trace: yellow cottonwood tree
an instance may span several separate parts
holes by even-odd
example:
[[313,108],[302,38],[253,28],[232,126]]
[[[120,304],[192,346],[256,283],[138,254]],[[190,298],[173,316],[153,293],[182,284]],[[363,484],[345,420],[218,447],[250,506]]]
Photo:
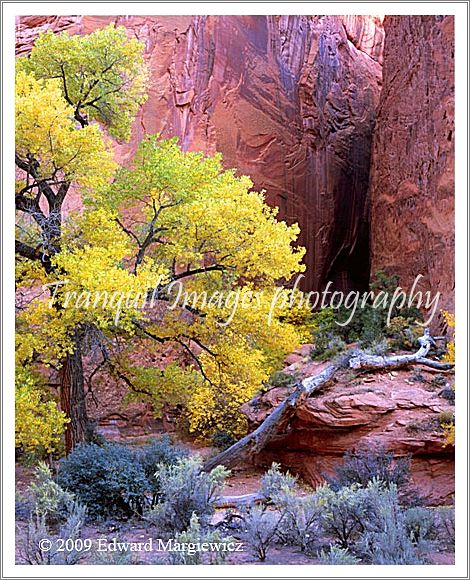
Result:
[[75,120],[83,127],[93,120],[106,126],[110,134],[118,139],[126,139],[130,136],[131,126],[138,108],[146,99],[146,87],[148,74],[143,55],[143,44],[136,39],[129,39],[124,27],[116,27],[112,24],[85,36],[76,35],[70,36],[66,31],[56,35],[50,31],[38,37],[28,58],[18,58],[17,69],[31,74],[38,79],[57,79],[61,86],[63,99],[72,107]]
[[[285,354],[297,347],[306,336],[302,323],[309,315],[308,309],[302,310],[297,324],[286,319],[287,308],[273,307],[279,281],[288,280],[303,270],[302,259],[305,250],[294,245],[300,230],[276,219],[277,210],[266,205],[263,193],[253,191],[250,179],[223,168],[220,155],[209,157],[193,152],[183,152],[175,139],[161,140],[156,136],[149,136],[143,140],[131,165],[120,169],[111,184],[95,192],[88,200],[88,212],[106,211],[115,215],[115,222],[132,248],[126,259],[126,272],[138,273],[148,263],[161,276],[153,307],[140,312],[141,317],[134,321],[134,340],[116,353],[111,345],[103,355],[117,377],[126,382],[133,397],[145,397],[153,403],[157,413],[165,403],[182,404],[190,431],[206,436],[218,430],[224,430],[238,436],[247,429],[239,407],[249,400],[282,362]],[[131,360],[139,337],[147,357],[153,352],[156,356],[163,345],[170,345],[180,364],[175,363],[162,370]]]
[[[181,405],[191,431],[206,436],[221,428],[239,436],[246,428],[238,408],[253,396],[291,350],[304,339],[302,321],[310,313],[305,310],[290,318],[285,307],[272,306],[280,285],[302,270],[303,248],[294,246],[300,229],[276,219],[277,210],[266,205],[263,193],[253,191],[250,179],[223,168],[221,157],[181,151],[176,139],[160,140],[158,136],[146,136],[129,167],[116,169],[101,123],[117,138],[129,136],[130,122],[143,98],[143,86],[146,76],[140,44],[128,39],[122,29],[109,27],[85,37],[46,34],[37,41],[29,59],[20,60],[17,76],[17,143],[16,160],[19,173],[16,191],[19,314],[17,356],[21,368],[39,364],[58,369],[60,405],[69,420],[66,426],[66,450],[88,437],[82,357],[91,346],[102,356],[98,365],[128,386],[131,396],[150,399],[158,413],[165,403]],[[161,370],[147,361],[163,347],[170,347],[177,360]],[[80,211],[64,212],[64,203],[73,185],[85,205]],[[139,360],[134,354],[140,350],[148,355]]]
[[56,304],[49,309],[46,299],[46,292],[38,293],[38,289],[68,274],[59,263],[63,244],[66,198],[101,186],[111,179],[116,167],[112,159],[112,152],[101,125],[106,125],[109,134],[125,139],[130,133],[132,117],[145,99],[144,88],[147,76],[142,43],[127,37],[124,28],[110,26],[84,37],[47,33],[39,37],[29,57],[17,59],[16,92],[16,144],[15,159],[17,170],[15,197],[17,213],[17,234],[15,244],[18,261],[18,363],[23,367],[35,362],[53,365],[59,370],[60,398],[62,409],[70,419],[66,429],[66,445],[68,449],[86,437],[87,421],[81,353],[85,321],[73,319],[73,315]]

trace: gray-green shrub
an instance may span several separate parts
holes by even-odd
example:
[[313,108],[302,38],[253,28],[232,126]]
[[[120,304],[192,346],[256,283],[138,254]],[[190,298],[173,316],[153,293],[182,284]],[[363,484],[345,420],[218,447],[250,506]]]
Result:
[[380,482],[372,482],[367,486],[368,496],[368,501],[371,507],[370,517],[366,523],[365,529],[358,542],[356,548],[372,564],[386,565],[399,564],[418,564],[422,563],[406,527],[404,513],[398,502],[397,488],[395,484],[386,487]]
[[294,385],[298,380],[297,376],[291,373],[287,373],[283,371],[275,371],[271,376],[268,382],[269,385],[275,387],[290,387]]
[[161,464],[156,472],[160,488],[159,501],[155,507],[146,514],[146,519],[159,528],[162,532],[175,533],[181,532],[189,527],[192,516],[194,512],[203,526],[207,524],[214,511],[214,504],[220,492],[229,473],[223,466],[218,466],[209,473],[203,472],[201,457],[180,458],[175,465],[167,465]]
[[324,531],[338,542],[339,546],[344,549],[349,548],[356,542],[364,531],[373,514],[368,490],[355,483],[349,486],[344,486],[337,490],[325,485],[317,489],[316,496],[318,501],[322,508],[321,515],[321,524]]
[[417,546],[420,549],[430,549],[432,542],[435,538],[436,534],[435,515],[432,510],[422,507],[414,507],[407,509],[404,513],[404,523],[407,533],[413,544]]
[[291,475],[288,471],[285,473],[281,472],[280,464],[273,462],[270,469],[262,476],[260,489],[261,493],[265,499],[274,503],[278,502],[286,492],[295,490],[297,478]]
[[[118,550],[114,551],[108,550],[99,550],[95,548],[89,555],[86,563],[92,565],[134,565],[138,564],[137,554],[135,552],[131,552],[124,550]],[[121,542],[120,538],[116,538],[116,542]]]
[[184,449],[172,444],[170,437],[165,435],[141,447],[133,447],[112,443],[102,445],[88,444],[79,445],[68,457],[60,462],[58,480],[61,486],[74,493],[77,498],[88,506],[89,515],[94,518],[114,517],[119,518],[128,518],[136,514],[142,514],[146,507],[156,505],[159,499],[160,485],[156,473],[160,465],[172,465],[188,454]]
[[32,507],[32,511],[38,516],[43,517],[50,523],[55,523],[66,520],[69,515],[70,510],[74,500],[73,494],[63,489],[53,479],[51,471],[47,465],[41,462],[36,468],[35,475],[35,480],[30,485],[28,489]]
[[[205,564],[216,565],[223,564],[226,560],[229,553],[226,548],[228,544],[234,541],[233,537],[223,536],[217,531],[213,531],[203,530],[199,522],[197,515],[193,513],[190,519],[189,527],[184,531],[176,535],[175,539],[175,543],[185,546],[186,549],[169,551],[162,562],[175,565],[194,565]],[[217,544],[219,549],[203,551],[197,549],[197,544]]]
[[283,515],[278,532],[278,537],[282,542],[300,547],[302,551],[311,553],[318,541],[322,518],[322,508],[316,495],[312,495],[305,497],[299,497],[291,492],[284,493],[279,505],[279,509]]
[[154,439],[141,448],[137,448],[135,452],[136,461],[141,465],[146,478],[148,482],[148,490],[151,494],[151,499],[150,504],[152,507],[156,505],[159,499],[160,493],[160,481],[157,475],[156,475],[160,465],[173,465],[177,463],[179,459],[187,456],[188,452],[183,448],[172,443],[170,436],[166,434],[161,437]]
[[454,550],[455,544],[455,506],[442,506],[436,510],[436,521],[439,537],[446,547]]
[[[69,565],[77,564],[82,558],[84,554],[82,551],[76,549],[75,543],[72,544],[72,549],[68,550],[59,551],[58,539],[67,540],[76,540],[80,538],[82,529],[86,515],[86,508],[74,501],[69,507],[69,512],[67,517],[59,529],[58,534],[52,534],[46,520],[46,515],[37,513],[31,516],[24,538],[20,542],[19,550],[21,559],[24,563],[32,565],[58,565],[62,564]],[[40,550],[40,540],[49,540],[50,544],[50,550]]]
[[33,507],[32,503],[29,498],[20,492],[15,492],[15,520],[22,521],[28,521],[30,516],[32,515]]
[[328,483],[335,489],[355,483],[365,486],[372,480],[380,480],[386,485],[394,484],[400,487],[405,486],[410,481],[410,464],[411,460],[409,456],[394,458],[393,453],[380,449],[372,450],[360,449],[352,452],[348,451],[344,454],[343,463],[336,468],[335,473],[332,477],[327,477]]
[[284,515],[276,511],[268,510],[264,507],[256,505],[246,508],[243,518],[244,529],[247,543],[261,562],[265,560],[269,549],[276,540],[277,535]]
[[127,447],[122,445],[108,443],[102,447],[95,444],[83,444],[76,447],[72,453],[61,462],[58,474],[58,483],[65,489],[71,492],[83,503],[87,506],[90,517],[110,517],[127,518],[136,513],[141,513],[145,502],[145,495],[150,486],[142,466],[136,459],[135,453]]

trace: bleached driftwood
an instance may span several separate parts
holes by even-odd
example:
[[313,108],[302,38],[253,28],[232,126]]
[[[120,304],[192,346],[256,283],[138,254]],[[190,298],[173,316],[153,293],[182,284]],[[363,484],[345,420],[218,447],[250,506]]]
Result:
[[426,358],[429,351],[432,346],[436,346],[436,339],[431,336],[428,328],[426,328],[423,336],[418,339],[420,346],[419,350],[412,354],[406,355],[381,356],[377,355],[371,355],[361,352],[351,358],[349,364],[350,368],[355,369],[365,369],[369,370],[394,369],[417,363],[437,369],[442,370],[448,370],[454,367],[453,363],[442,363]]
[[247,435],[223,452],[205,462],[204,470],[209,471],[218,465],[223,465],[231,468],[242,460],[247,461],[262,450],[273,436],[277,434],[281,426],[285,424],[295,413],[297,408],[316,390],[329,382],[340,367],[333,363],[318,375],[304,379],[297,387],[263,422],[260,426],[251,433]]
[[222,496],[218,497],[214,504],[215,508],[238,508],[241,506],[250,506],[255,504],[266,503],[266,498],[259,492],[255,492],[257,493],[246,494],[238,496]]

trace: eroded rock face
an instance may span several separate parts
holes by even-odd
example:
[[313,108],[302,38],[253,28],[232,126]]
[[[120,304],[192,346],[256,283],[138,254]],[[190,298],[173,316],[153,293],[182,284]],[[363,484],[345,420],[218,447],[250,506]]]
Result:
[[341,17],[349,40],[360,50],[366,53],[381,64],[383,63],[383,52],[385,36],[384,30],[382,24],[382,18],[378,16],[373,16],[367,17],[355,15],[346,15]]
[[363,288],[367,282],[369,265],[367,192],[371,138],[380,89],[383,28],[379,18],[368,16],[212,16],[50,17],[33,16],[19,18],[17,29],[17,53],[26,55],[39,32],[48,29],[86,34],[111,22],[125,26],[131,35],[144,41],[151,72],[149,99],[139,112],[130,143],[116,146],[117,158],[124,163],[130,158],[144,134],[159,132],[165,137],[177,135],[184,148],[212,153],[216,150],[223,152],[226,167],[234,167],[251,176],[257,189],[266,189],[268,204],[279,206],[281,218],[299,222],[302,231],[301,242],[308,250],[306,261],[308,267],[305,288],[318,289],[330,278],[341,288]]
[[418,273],[425,277],[419,289],[443,292],[441,307],[453,309],[454,273],[454,24],[452,16],[394,16],[385,18],[384,25],[386,34],[383,73],[383,85],[374,135],[371,174],[371,234],[372,270],[386,268],[399,275],[403,284],[408,288]]
[[[322,484],[325,474],[331,474],[339,463],[347,450],[383,448],[399,456],[412,454],[411,470],[414,486],[432,503],[451,502],[454,491],[454,465],[453,446],[444,447],[444,438],[440,424],[442,413],[452,413],[454,409],[447,400],[438,395],[443,388],[431,382],[436,374],[420,369],[422,377],[416,381],[411,371],[399,371],[366,375],[362,378],[344,373],[330,386],[309,399],[300,407],[283,434],[278,436],[260,455],[257,460],[261,466],[269,466],[272,461],[278,461],[300,474],[314,486]],[[243,407],[252,427],[257,426],[287,395],[287,388],[274,388]],[[321,372],[326,364],[300,359],[285,370],[289,372],[296,371],[301,378]]]

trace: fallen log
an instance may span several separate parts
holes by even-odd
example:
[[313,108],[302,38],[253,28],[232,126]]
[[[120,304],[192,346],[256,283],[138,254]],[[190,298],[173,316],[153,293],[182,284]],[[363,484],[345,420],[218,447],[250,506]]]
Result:
[[420,358],[415,361],[418,363],[437,370],[444,371],[449,371],[455,368],[455,363],[441,363],[441,362],[426,358]]
[[256,504],[262,503],[266,503],[267,501],[264,495],[262,495],[260,491],[255,493],[247,494],[239,496],[219,496],[214,503],[214,507],[219,508],[237,508],[241,506],[250,506]]
[[[344,367],[344,363],[338,363],[331,364],[317,375],[305,379],[295,386],[294,390],[257,428],[230,447],[204,463],[204,470],[209,471],[218,465],[223,465],[228,468],[244,463],[249,463],[268,443],[274,436],[281,432],[295,414],[298,407],[317,390],[330,382],[339,369]],[[444,370],[448,370],[454,366],[452,363],[442,363],[426,358],[432,346],[436,346],[435,340],[426,327],[423,336],[418,339],[420,347],[415,354],[386,356],[369,355],[361,351],[352,355],[349,359],[349,368],[357,370],[368,370],[372,371],[393,369],[407,366],[411,364],[420,364]]]
[[298,406],[316,390],[331,380],[340,367],[338,364],[331,364],[318,375],[304,379],[295,389],[263,422],[259,427],[227,449],[204,463],[204,470],[209,471],[218,465],[223,465],[228,468],[232,467],[241,461],[248,461],[265,447],[271,438],[277,434],[281,425],[286,423],[295,413]]
[[454,367],[454,363],[442,363],[426,358],[431,346],[436,346],[436,340],[443,337],[434,338],[430,335],[429,330],[426,328],[423,336],[418,339],[420,346],[419,350],[413,354],[388,356],[380,355],[369,355],[363,352],[358,353],[349,360],[349,367],[356,370],[360,369],[371,370],[384,370],[400,368],[404,367],[410,364],[418,363],[435,369],[444,370],[449,370]]

